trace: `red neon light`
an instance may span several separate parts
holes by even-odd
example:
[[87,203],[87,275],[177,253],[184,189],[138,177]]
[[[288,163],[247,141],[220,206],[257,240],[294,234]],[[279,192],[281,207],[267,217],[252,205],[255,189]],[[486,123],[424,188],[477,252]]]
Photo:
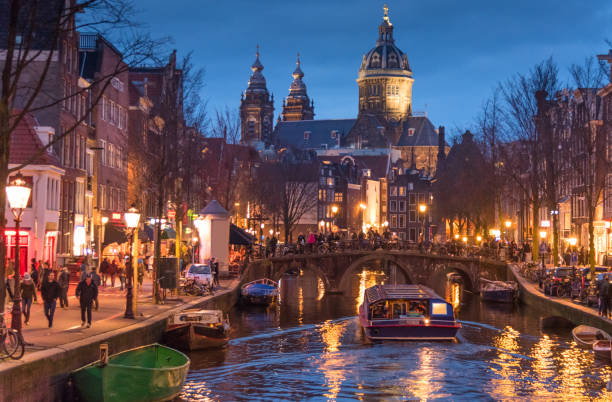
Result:
[[[14,230],[6,230],[4,231],[5,235],[10,236],[14,236],[16,235],[16,231]],[[28,236],[29,234],[29,232],[27,231],[21,231],[20,229],[20,236]]]

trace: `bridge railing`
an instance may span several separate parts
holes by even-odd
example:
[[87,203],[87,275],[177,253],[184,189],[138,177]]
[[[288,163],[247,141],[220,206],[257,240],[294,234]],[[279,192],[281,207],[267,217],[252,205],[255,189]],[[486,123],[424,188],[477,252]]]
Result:
[[420,244],[408,241],[394,240],[390,241],[380,240],[345,240],[321,241],[311,244],[289,243],[279,244],[276,248],[262,246],[254,248],[250,258],[261,259],[294,255],[319,255],[357,251],[393,250],[404,251],[413,251],[425,254],[466,257],[480,257],[493,260],[506,261],[509,254],[504,248],[495,248],[472,246],[466,246],[458,242]]

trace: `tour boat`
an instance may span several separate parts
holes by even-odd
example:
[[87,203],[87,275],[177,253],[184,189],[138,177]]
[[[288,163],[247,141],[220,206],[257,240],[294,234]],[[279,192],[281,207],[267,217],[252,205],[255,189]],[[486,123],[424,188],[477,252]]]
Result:
[[491,281],[481,277],[482,286],[480,290],[481,300],[505,303],[513,303],[517,299],[518,291],[518,284],[513,281],[509,281],[505,282],[501,281]]
[[365,290],[364,300],[359,309],[359,316],[360,324],[368,338],[372,340],[453,340],[461,326],[455,319],[452,305],[439,296],[431,289],[421,285],[376,285]]
[[174,399],[180,392],[185,381],[190,364],[189,358],[179,351],[157,344],[153,344],[129,350],[116,354],[81,368],[72,373],[72,380],[81,400],[90,402],[129,401],[133,402],[148,401],[165,401]]
[[612,353],[611,349],[612,341],[610,340],[597,340],[593,345],[593,350],[597,358],[601,358],[602,360],[611,361],[612,359],[611,353]]
[[600,329],[593,327],[585,325],[579,325],[572,330],[572,334],[573,338],[579,346],[590,349],[593,347],[594,343],[600,340],[612,340],[612,337],[607,333]]
[[274,302],[278,298],[279,292],[279,286],[277,282],[264,278],[247,283],[241,287],[241,296],[243,301],[249,304],[262,305],[268,305]]
[[164,337],[165,343],[173,347],[183,350],[197,350],[223,346],[228,343],[230,329],[229,320],[225,318],[222,311],[218,310],[208,310],[190,309],[173,315],[169,320],[168,326],[165,332]]

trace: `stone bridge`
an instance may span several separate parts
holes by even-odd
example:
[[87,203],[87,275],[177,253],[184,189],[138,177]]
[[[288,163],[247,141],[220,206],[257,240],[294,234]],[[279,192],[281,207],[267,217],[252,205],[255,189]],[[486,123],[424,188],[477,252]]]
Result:
[[[280,280],[285,272],[296,269],[309,270],[313,272],[323,280],[327,293],[342,293],[350,283],[351,274],[365,266],[380,268],[396,267],[395,272],[401,273],[407,283],[420,284],[431,286],[445,280],[448,273],[456,273],[463,277],[466,288],[477,293],[479,288],[478,284],[480,277],[492,280],[507,280],[508,273],[507,266],[504,262],[485,259],[478,257],[464,257],[430,254],[422,254],[416,251],[388,250],[363,250],[324,254],[298,254],[253,261],[245,270],[241,279],[245,282],[263,278],[269,278],[276,281]],[[398,277],[398,284],[402,280]]]

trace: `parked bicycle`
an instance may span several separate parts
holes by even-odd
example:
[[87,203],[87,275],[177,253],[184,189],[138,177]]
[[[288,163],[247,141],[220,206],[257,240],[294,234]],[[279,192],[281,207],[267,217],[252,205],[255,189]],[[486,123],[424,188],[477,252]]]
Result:
[[1,344],[0,351],[0,355],[3,354],[13,359],[20,359],[24,355],[25,349],[25,345],[22,336],[15,330],[6,326],[5,317],[6,312],[0,314],[0,340]]

